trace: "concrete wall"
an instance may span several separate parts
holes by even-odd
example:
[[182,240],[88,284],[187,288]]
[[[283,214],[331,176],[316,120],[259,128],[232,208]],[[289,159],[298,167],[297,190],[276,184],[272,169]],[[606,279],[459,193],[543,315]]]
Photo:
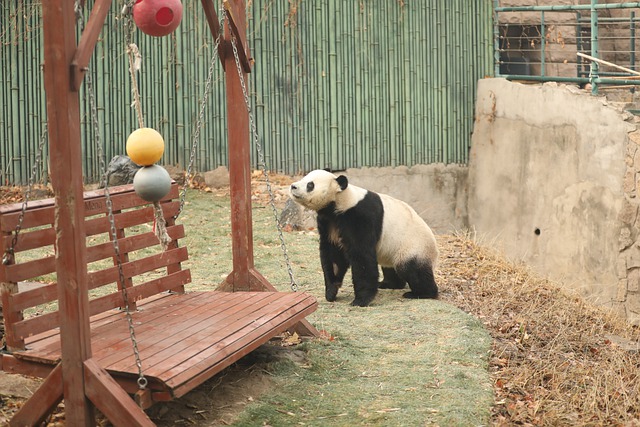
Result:
[[574,87],[550,83],[542,85],[525,85],[500,79],[488,79],[480,81],[469,169],[469,193],[468,212],[469,224],[506,253],[531,265],[537,271],[578,291],[589,300],[612,307],[634,322],[640,321],[638,282],[640,275],[640,249],[637,243],[638,229],[637,221],[638,204],[635,193],[640,162],[634,134],[633,116],[606,102],[604,98],[594,97]]

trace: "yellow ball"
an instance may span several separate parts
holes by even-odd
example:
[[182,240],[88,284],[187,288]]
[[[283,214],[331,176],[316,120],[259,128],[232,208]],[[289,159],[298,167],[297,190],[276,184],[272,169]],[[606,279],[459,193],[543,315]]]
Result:
[[131,160],[138,165],[143,166],[148,166],[152,165],[161,159],[164,152],[164,140],[160,133],[151,128],[140,128],[131,133],[128,138],[126,144],[126,151]]

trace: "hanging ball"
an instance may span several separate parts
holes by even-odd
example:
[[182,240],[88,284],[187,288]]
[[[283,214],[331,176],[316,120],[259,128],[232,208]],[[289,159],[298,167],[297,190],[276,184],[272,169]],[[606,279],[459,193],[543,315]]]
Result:
[[136,0],[133,9],[133,19],[140,30],[146,34],[157,37],[165,36],[173,32],[178,26],[182,18],[183,6],[180,0]]
[[153,165],[144,167],[138,170],[134,176],[133,183],[134,190],[138,196],[144,200],[151,202],[155,202],[161,200],[170,191],[171,183],[171,179],[169,174],[164,167],[157,165]]
[[126,152],[130,159],[139,166],[148,166],[152,165],[161,159],[164,152],[165,145],[162,135],[152,128],[140,128],[130,134],[126,143]]

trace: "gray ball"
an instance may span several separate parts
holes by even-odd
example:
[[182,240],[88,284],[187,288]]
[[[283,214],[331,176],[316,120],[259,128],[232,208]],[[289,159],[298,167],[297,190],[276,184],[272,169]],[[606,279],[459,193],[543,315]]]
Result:
[[133,179],[133,186],[137,195],[144,200],[151,202],[155,202],[161,200],[170,191],[171,183],[171,179],[169,174],[163,167],[156,165],[149,166],[145,166],[138,170]]

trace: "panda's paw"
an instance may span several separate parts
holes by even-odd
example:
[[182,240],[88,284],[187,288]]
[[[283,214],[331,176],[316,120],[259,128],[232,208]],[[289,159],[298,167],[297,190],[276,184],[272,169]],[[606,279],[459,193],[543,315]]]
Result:
[[378,288],[381,289],[403,289],[406,287],[406,283],[401,283],[386,281],[382,280],[384,281],[379,282]]
[[328,302],[335,302],[337,298],[337,295],[339,287],[334,285],[329,285],[331,286],[326,286],[325,293],[325,297]]
[[407,292],[403,294],[404,299],[405,298],[412,299],[435,299],[439,298],[437,293],[433,295],[427,294],[418,294],[411,292]]
[[372,294],[368,294],[364,296],[360,295],[355,297],[351,304],[353,306],[365,307],[369,305],[374,299],[376,294],[374,293]]
[[356,298],[351,302],[351,306],[355,306],[364,307],[368,306],[370,304],[371,300],[364,300]]

